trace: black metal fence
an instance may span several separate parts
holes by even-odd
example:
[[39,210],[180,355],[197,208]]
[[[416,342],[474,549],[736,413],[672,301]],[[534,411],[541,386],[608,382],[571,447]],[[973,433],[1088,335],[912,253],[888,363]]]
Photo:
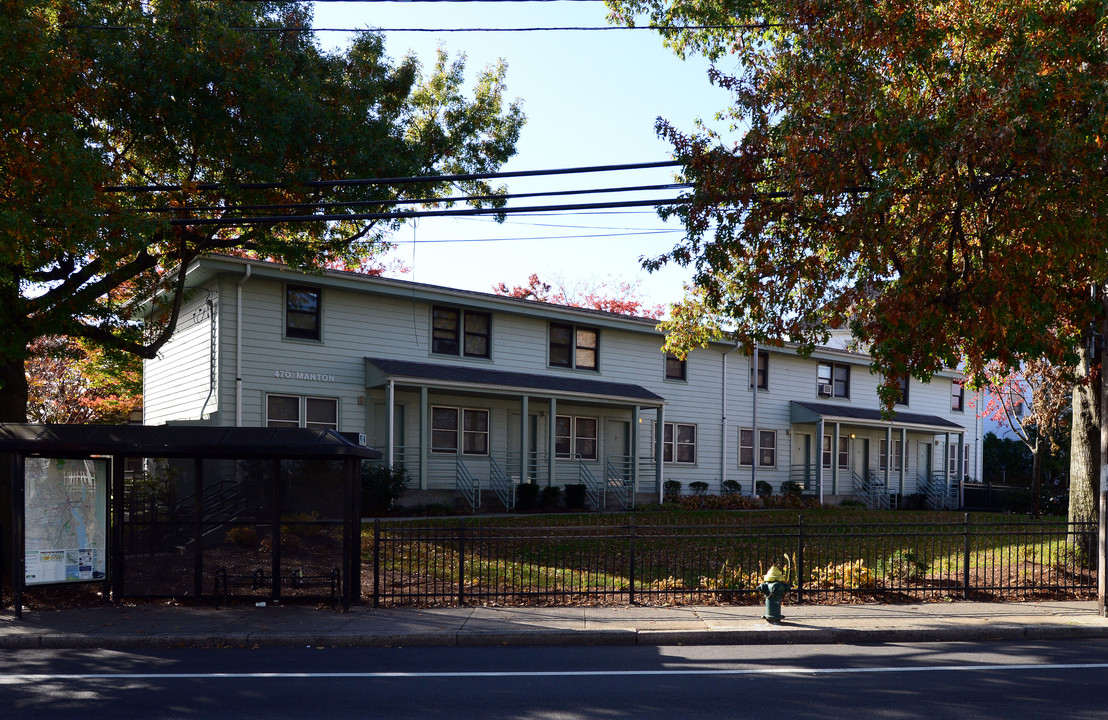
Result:
[[795,522],[776,524],[708,524],[644,523],[634,516],[606,516],[588,524],[541,526],[475,520],[375,522],[363,574],[373,606],[493,604],[664,603],[751,603],[760,601],[757,585],[772,564],[789,574],[796,602],[956,598],[1003,600],[1092,597],[1096,590],[1095,524],[1013,518],[1000,521],[948,514],[932,522],[806,523],[802,516]]

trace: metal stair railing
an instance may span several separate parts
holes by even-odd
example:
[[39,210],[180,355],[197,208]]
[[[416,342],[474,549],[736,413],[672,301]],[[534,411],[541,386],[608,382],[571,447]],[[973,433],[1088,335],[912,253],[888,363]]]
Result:
[[608,456],[606,465],[607,481],[607,488],[625,510],[634,508],[634,481],[630,479],[633,474],[633,464],[631,456]]
[[598,510],[604,510],[606,503],[606,490],[605,483],[601,482],[593,473],[584,462],[579,462],[579,472],[580,482],[586,486],[586,496],[592,503],[594,508]]
[[949,508],[948,501],[948,493],[946,485],[946,478],[941,474],[933,474],[929,476],[917,476],[918,489],[925,495],[928,507],[934,510],[941,510]]
[[883,477],[875,470],[869,470],[870,485],[870,489],[874,504],[870,509],[881,509],[886,510],[891,509],[891,501],[887,486]]
[[490,480],[490,485],[504,506],[506,510],[510,511],[514,509],[516,505],[516,486],[502,469],[492,456],[489,456]]
[[481,498],[480,481],[474,477],[466,466],[461,457],[456,457],[456,487],[461,493],[463,497],[471,506],[474,513],[480,508],[481,502]]

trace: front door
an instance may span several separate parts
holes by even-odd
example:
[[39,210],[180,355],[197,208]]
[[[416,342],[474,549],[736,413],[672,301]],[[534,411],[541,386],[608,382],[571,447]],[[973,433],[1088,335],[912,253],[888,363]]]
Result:
[[631,462],[630,443],[630,422],[618,420],[608,420],[605,422],[604,451],[608,460],[628,479],[631,473],[630,466]]
[[864,478],[868,476],[869,468],[868,464],[869,454],[869,439],[861,438],[854,441],[853,446],[853,472]]
[[930,480],[932,473],[932,445],[921,441],[918,444],[917,467],[917,474],[926,480]]

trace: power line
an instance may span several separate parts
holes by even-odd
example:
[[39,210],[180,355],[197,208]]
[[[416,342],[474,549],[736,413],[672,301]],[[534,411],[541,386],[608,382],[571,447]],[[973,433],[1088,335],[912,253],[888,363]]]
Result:
[[407,204],[439,204],[461,202],[504,200],[544,197],[682,189],[693,187],[687,183],[669,183],[663,184],[538,192],[458,196],[441,198],[387,199],[340,201],[333,202],[239,205],[163,206],[135,208],[135,211],[159,213],[171,213],[208,211],[279,210],[379,206],[393,206]]
[[388,239],[389,244],[400,245],[451,244],[497,242],[513,242],[537,240],[612,238],[617,238],[650,235],[684,233],[683,229],[661,229],[635,232],[603,233],[566,235],[489,238],[442,239],[428,240],[406,240]]
[[[325,180],[304,182],[301,187],[342,187],[471,181],[476,180],[533,177],[570,174],[579,174],[674,167],[682,164],[678,161],[657,161],[655,162],[573,167],[541,170],[454,174],[431,176],[405,176],[389,178],[365,178],[342,180]],[[103,192],[176,192],[184,190],[217,190],[225,188],[252,190],[284,189],[299,186],[294,183],[203,183],[189,186],[177,185],[139,185],[105,186]]]
[[272,225],[285,223],[396,220],[430,217],[455,217],[481,215],[502,215],[551,211],[625,208],[683,204],[690,201],[685,198],[665,198],[649,200],[623,201],[604,203],[587,203],[550,206],[530,206],[515,208],[470,208],[455,210],[406,211],[378,213],[342,214],[323,214],[272,216],[204,218],[176,218],[169,221],[169,225],[184,226],[225,226]]
[[[264,33],[280,32],[401,33],[497,33],[520,32],[588,32],[648,30],[659,31],[710,30],[760,30],[783,26],[780,24],[758,23],[752,24],[697,25],[574,26],[501,27],[497,28],[483,27],[423,28],[402,27],[390,28],[337,28],[333,27],[319,28],[300,26],[227,26],[227,30]],[[140,27],[124,25],[64,25],[63,29],[114,31],[130,31],[146,29]],[[180,26],[171,28],[175,31],[189,32],[196,28]]]

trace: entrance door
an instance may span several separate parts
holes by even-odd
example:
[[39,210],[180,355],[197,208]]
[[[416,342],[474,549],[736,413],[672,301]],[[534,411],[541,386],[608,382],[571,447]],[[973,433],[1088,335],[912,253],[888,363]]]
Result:
[[625,475],[629,474],[630,453],[630,422],[618,420],[606,420],[605,425],[604,447],[607,458]]
[[853,454],[852,458],[853,466],[853,472],[864,478],[868,476],[869,470],[869,440],[865,438],[855,439],[853,446]]
[[[818,488],[814,488],[815,474],[815,464],[812,457],[812,436],[805,434],[793,434],[793,458],[800,461],[801,466],[799,476],[803,480],[806,490],[814,490],[818,492]],[[789,479],[797,479],[796,476]]]
[[929,482],[932,475],[932,445],[921,441],[918,444],[917,467],[917,474]]

